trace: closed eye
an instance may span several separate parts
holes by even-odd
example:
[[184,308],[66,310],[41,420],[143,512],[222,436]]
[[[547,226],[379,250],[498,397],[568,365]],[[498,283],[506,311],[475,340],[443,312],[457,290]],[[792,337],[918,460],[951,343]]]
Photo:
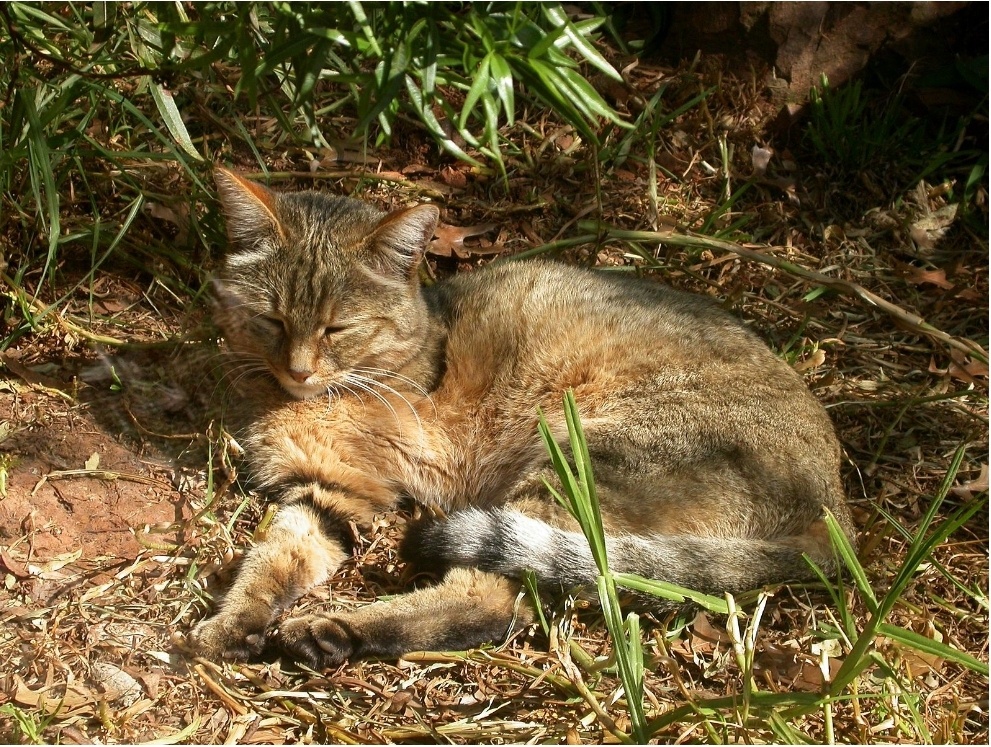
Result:
[[281,318],[266,314],[262,314],[255,317],[256,320],[272,330],[272,331],[281,332],[285,330],[285,322]]
[[347,326],[341,325],[336,325],[332,324],[325,327],[323,331],[324,336],[331,336],[341,332],[345,330]]

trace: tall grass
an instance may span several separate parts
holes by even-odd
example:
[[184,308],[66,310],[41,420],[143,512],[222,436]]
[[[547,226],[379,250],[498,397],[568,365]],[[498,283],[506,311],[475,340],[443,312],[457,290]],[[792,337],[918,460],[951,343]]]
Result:
[[[506,155],[515,152],[505,134],[522,106],[549,108],[589,144],[598,145],[603,124],[628,126],[587,80],[593,74],[620,77],[595,46],[602,15],[573,20],[559,4],[509,3],[476,4],[407,2],[361,3],[36,3],[0,4],[0,235],[8,238],[6,283],[38,293],[67,259],[89,258],[92,270],[113,246],[112,257],[147,269],[169,264],[160,281],[167,284],[196,283],[201,266],[220,237],[212,215],[201,221],[209,162],[235,151],[253,154],[264,172],[262,151],[294,146],[316,149],[350,143],[380,145],[403,127],[419,128],[443,150],[481,169],[506,175]],[[184,246],[136,233],[132,215],[155,210],[158,203],[189,218],[190,230]],[[39,321],[29,313],[14,337],[33,329]],[[184,188],[173,192],[161,186],[179,178]]]
[[[540,413],[539,430],[564,494],[547,485],[554,497],[572,513],[584,533],[599,572],[597,588],[604,623],[612,639],[617,673],[621,681],[631,728],[626,740],[642,744],[676,725],[696,724],[716,741],[729,723],[739,726],[751,737],[766,730],[783,742],[798,743],[808,741],[800,725],[810,714],[822,714],[826,741],[834,743],[833,708],[837,701],[869,702],[884,711],[888,702],[870,678],[871,671],[912,691],[890,656],[889,641],[912,650],[939,657],[987,677],[989,665],[956,648],[886,621],[922,565],[932,562],[932,551],[986,506],[987,498],[963,505],[938,524],[934,521],[960,469],[966,449],[959,447],[944,479],[914,535],[891,585],[883,594],[876,593],[853,547],[831,515],[826,517],[837,558],[850,580],[829,578],[813,565],[833,605],[838,625],[823,622],[816,632],[823,640],[838,641],[845,655],[841,666],[819,693],[779,693],[761,689],[753,675],[754,657],[767,596],[761,593],[749,619],[729,593],[722,599],[646,578],[611,571],[592,466],[573,391],[566,391],[563,404],[573,465],[554,437],[544,414]],[[643,701],[645,668],[640,619],[636,613],[622,614],[618,590],[623,587],[677,602],[689,601],[727,617],[726,627],[735,660],[741,674],[741,692],[732,696],[695,700],[648,720]],[[917,741],[933,741],[917,711],[907,726]],[[976,600],[987,609],[987,594]]]

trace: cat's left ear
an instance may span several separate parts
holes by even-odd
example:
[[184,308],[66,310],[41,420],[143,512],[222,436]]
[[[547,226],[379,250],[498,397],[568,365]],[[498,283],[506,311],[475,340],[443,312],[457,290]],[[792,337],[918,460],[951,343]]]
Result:
[[435,231],[439,218],[439,210],[435,205],[425,204],[390,213],[378,224],[369,238],[369,245],[373,248],[375,262],[380,271],[408,278],[413,276]]

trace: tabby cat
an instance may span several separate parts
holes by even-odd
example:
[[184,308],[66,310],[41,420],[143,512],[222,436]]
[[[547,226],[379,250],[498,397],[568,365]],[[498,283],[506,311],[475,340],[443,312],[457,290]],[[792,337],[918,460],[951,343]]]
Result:
[[[811,577],[803,553],[828,570],[834,563],[823,511],[829,509],[852,538],[853,528],[839,475],[840,449],[828,416],[797,373],[773,355],[755,335],[708,300],[643,280],[540,261],[504,263],[421,288],[417,270],[438,222],[438,208],[428,204],[384,214],[362,201],[312,192],[277,193],[221,168],[215,174],[232,244],[215,287],[218,323],[228,345],[247,365],[263,366],[281,387],[247,431],[246,448],[255,484],[282,504],[265,538],[247,554],[216,615],[197,624],[189,641],[203,655],[237,659],[255,656],[269,643],[317,669],[362,656],[395,657],[416,649],[466,649],[501,637],[534,614],[519,594],[521,574],[532,568],[544,588],[560,590],[594,583],[596,570],[585,540],[544,484],[556,481],[537,433],[537,407],[543,408],[559,441],[567,440],[561,400],[566,388],[575,391],[596,474],[611,567],[708,592],[740,592],[771,583]],[[441,516],[410,526],[401,552],[418,567],[443,573],[440,583],[352,611],[292,617],[272,629],[277,616],[310,588],[327,580],[349,555],[353,523],[360,527],[409,496]]]

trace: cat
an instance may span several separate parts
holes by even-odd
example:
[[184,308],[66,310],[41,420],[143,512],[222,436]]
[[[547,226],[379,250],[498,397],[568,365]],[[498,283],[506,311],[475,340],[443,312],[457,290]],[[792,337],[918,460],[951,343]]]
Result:
[[[282,504],[263,541],[249,551],[215,615],[198,623],[188,638],[195,651],[212,658],[251,659],[269,644],[317,670],[369,655],[393,659],[411,651],[464,649],[499,640],[534,617],[530,601],[519,594],[523,572],[530,568],[547,591],[594,585],[597,570],[578,524],[555,502],[544,481],[559,486],[535,427],[541,407],[559,444],[567,441],[561,393],[574,390],[595,472],[611,567],[711,593],[737,593],[773,583],[814,578],[802,553],[830,573],[835,563],[823,510],[830,510],[852,541],[854,529],[840,477],[841,449],[828,415],[797,374],[737,320],[706,298],[677,291],[656,282],[544,261],[504,262],[421,288],[417,271],[438,223],[439,209],[429,203],[385,214],[363,201],[309,191],[281,194],[218,166],[215,177],[231,243],[214,288],[217,321],[230,351],[277,382],[278,397],[258,395],[261,410],[243,439],[255,485]],[[392,509],[406,495],[442,516],[410,525],[400,551],[418,567],[443,573],[439,583],[351,611],[291,617],[274,628],[276,618],[301,595],[331,577],[351,551],[352,525],[368,526],[374,514]]]

